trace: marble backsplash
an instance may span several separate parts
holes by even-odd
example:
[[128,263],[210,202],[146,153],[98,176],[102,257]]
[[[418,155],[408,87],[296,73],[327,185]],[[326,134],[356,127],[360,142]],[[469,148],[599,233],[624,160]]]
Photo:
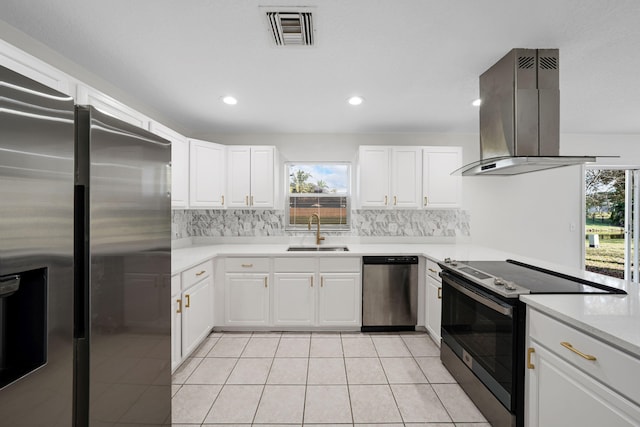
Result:
[[[466,211],[457,209],[441,210],[422,210],[397,209],[393,210],[352,210],[351,231],[323,231],[322,235],[333,236],[383,237],[389,236],[398,237],[402,236],[411,237],[470,237],[470,214]],[[193,237],[256,237],[279,236],[299,236],[308,235],[308,231],[293,231],[285,230],[286,215],[284,210],[237,210],[172,210],[172,239],[179,239]]]

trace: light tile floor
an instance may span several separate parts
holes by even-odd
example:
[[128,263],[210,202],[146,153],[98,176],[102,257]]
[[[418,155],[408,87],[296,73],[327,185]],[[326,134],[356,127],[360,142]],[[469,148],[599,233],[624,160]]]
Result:
[[490,427],[486,420],[439,361],[439,350],[426,333],[389,334],[333,333],[256,333],[212,333],[173,376],[173,397],[172,414],[174,427],[199,426],[300,426],[327,425],[364,427],[370,425],[428,427]]

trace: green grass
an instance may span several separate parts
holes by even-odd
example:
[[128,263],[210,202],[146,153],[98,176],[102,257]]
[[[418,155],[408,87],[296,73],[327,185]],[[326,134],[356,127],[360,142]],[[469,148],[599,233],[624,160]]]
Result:
[[594,220],[590,218],[587,218],[586,223],[586,234],[612,235],[623,234],[625,228],[621,227],[612,225],[608,219],[605,219],[604,222],[599,219]]
[[586,270],[620,278],[624,278],[624,239],[610,239],[608,240],[600,240],[600,244],[599,248],[590,248],[587,241],[585,264]]

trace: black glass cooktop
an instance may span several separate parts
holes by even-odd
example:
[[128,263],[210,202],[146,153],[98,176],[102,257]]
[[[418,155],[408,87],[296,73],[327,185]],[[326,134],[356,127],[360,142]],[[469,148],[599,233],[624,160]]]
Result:
[[[607,294],[613,293],[626,294],[623,290],[592,282],[587,280],[566,275],[512,260],[504,261],[462,261],[458,264],[463,264],[477,271],[473,272],[465,271],[465,272],[481,279],[486,278],[484,273],[510,281],[530,290],[531,294],[540,293],[548,294],[553,293],[565,294],[582,293]],[[460,265],[459,270],[464,271],[465,267]]]

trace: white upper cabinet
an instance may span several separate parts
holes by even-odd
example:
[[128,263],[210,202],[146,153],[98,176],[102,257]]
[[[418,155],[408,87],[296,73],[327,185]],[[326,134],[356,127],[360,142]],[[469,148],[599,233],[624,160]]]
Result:
[[189,155],[190,159],[189,166],[190,187],[189,188],[189,206],[192,208],[222,208],[226,207],[225,190],[225,171],[226,149],[224,145],[217,144],[210,142],[190,139]]
[[419,147],[394,147],[391,151],[391,169],[392,173],[391,186],[391,198],[390,202],[394,207],[405,208],[413,208],[420,207],[421,184],[422,168],[422,149]]
[[360,146],[359,151],[359,198],[361,207],[388,207],[411,208],[420,207],[421,182],[422,170],[421,147],[397,147],[375,146]]
[[148,129],[150,121],[148,117],[97,90],[85,85],[79,84],[77,88],[77,94],[76,103],[82,105],[90,105],[95,107],[102,112],[125,122],[144,129]]
[[171,190],[172,208],[188,208],[189,186],[189,144],[188,139],[174,131],[156,122],[150,122],[150,131],[159,136],[163,137],[171,142]]
[[461,206],[461,176],[454,176],[450,173],[462,166],[462,147],[424,147],[423,152],[423,194],[422,203],[424,208],[456,208]]
[[49,87],[71,96],[75,96],[75,84],[69,76],[57,69],[15,47],[0,39],[0,65],[12,70]]
[[382,146],[361,146],[359,149],[359,198],[361,207],[383,207],[388,206],[388,200],[390,191],[389,184],[391,174],[390,173],[389,148]]
[[273,208],[275,201],[275,147],[271,146],[227,146],[227,154],[228,180],[227,184],[228,192],[228,206],[239,208]]

